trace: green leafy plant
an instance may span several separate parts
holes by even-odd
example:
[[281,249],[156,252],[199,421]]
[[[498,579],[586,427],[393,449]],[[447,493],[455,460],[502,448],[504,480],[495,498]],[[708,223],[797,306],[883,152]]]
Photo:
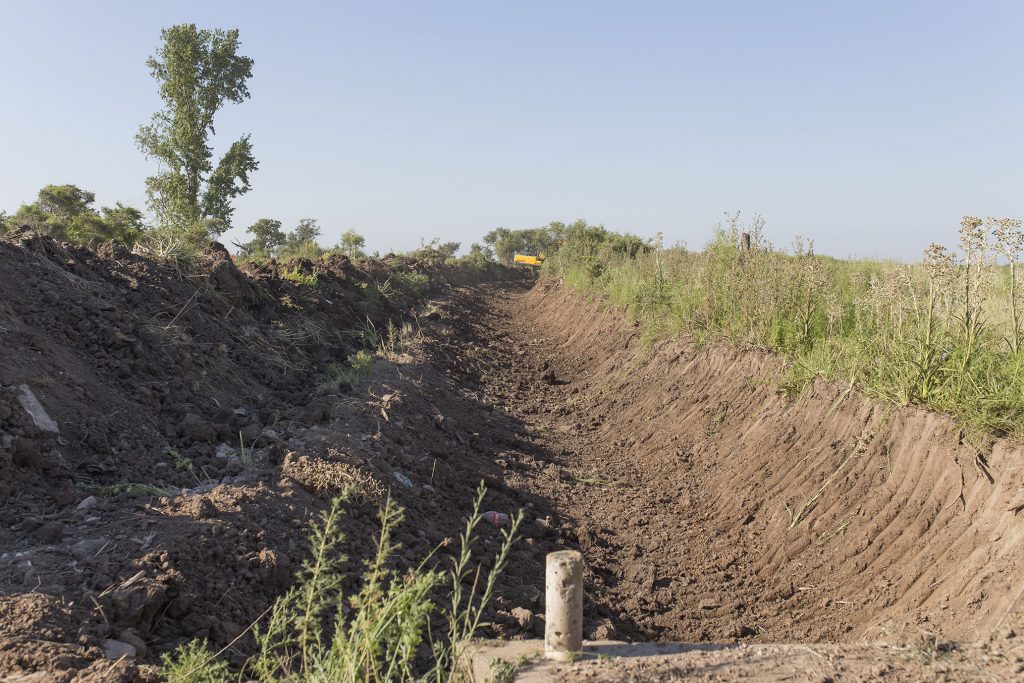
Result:
[[[433,552],[416,566],[402,572],[392,568],[397,545],[393,540],[394,528],[402,522],[403,512],[388,498],[380,513],[380,533],[373,557],[366,561],[359,590],[348,598],[341,592],[347,559],[340,551],[345,538],[341,530],[342,508],[346,493],[335,499],[310,534],[311,556],[303,564],[294,587],[277,599],[254,630],[257,649],[240,674],[263,681],[367,681],[374,682],[423,680],[448,681],[459,675],[466,644],[483,624],[482,617],[493,596],[497,578],[505,567],[522,518],[519,514],[508,529],[502,529],[503,542],[488,572],[471,567],[472,548],[485,489],[481,483],[469,520],[460,538],[460,551],[449,570],[432,565]],[[230,680],[228,671],[220,657],[201,644],[189,643],[164,660],[163,678],[174,683],[211,683]],[[445,637],[436,640],[430,628],[430,619],[441,613],[449,623]],[[424,648],[432,654],[429,662],[417,664],[417,656]]]

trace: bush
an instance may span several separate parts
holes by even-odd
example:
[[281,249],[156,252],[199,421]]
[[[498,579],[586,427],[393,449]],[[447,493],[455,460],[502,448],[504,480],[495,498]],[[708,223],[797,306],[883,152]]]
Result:
[[36,201],[22,206],[13,216],[2,215],[3,230],[12,230],[25,225],[42,234],[80,245],[94,247],[103,242],[116,241],[131,247],[145,234],[141,211],[118,202],[114,207],[102,207],[98,210],[94,208],[95,194],[70,185],[47,185],[39,191]]

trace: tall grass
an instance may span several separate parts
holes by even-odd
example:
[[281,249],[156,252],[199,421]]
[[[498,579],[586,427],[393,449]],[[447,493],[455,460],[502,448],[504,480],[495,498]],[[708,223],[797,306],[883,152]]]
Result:
[[[494,594],[497,579],[506,566],[522,517],[514,517],[510,529],[501,529],[503,541],[488,571],[472,564],[472,551],[485,490],[481,484],[470,516],[460,537],[460,549],[447,570],[432,566],[433,553],[418,565],[403,572],[390,568],[397,545],[392,539],[393,530],[403,519],[403,512],[389,499],[380,512],[381,531],[374,556],[366,562],[359,591],[350,597],[341,593],[347,559],[339,550],[345,539],[341,529],[343,495],[334,501],[310,534],[311,556],[303,565],[294,587],[284,594],[253,627],[257,648],[241,672],[231,673],[222,659],[201,643],[188,643],[166,658],[162,677],[170,683],[220,683],[232,680],[286,681],[298,683],[419,681],[448,681],[462,672],[465,645],[483,624],[482,618]],[[435,634],[430,625],[439,618],[447,627]]]
[[[741,228],[737,214],[716,229],[704,251],[694,252],[681,247],[662,248],[660,236],[651,242],[653,250],[627,255],[599,243],[565,245],[546,261],[545,272],[581,291],[599,295],[644,322],[647,340],[686,333],[700,343],[716,340],[769,349],[783,355],[789,366],[788,388],[799,389],[816,377],[852,383],[868,394],[902,404],[916,404],[952,413],[974,426],[1004,434],[1024,435],[1024,344],[1021,316],[1021,273],[1018,264],[1024,242],[1020,220],[964,217],[957,252],[932,244],[921,263],[909,264],[878,260],[840,260],[815,254],[812,241],[798,237],[789,250],[776,249],[765,240],[760,218]],[[740,247],[741,231],[751,235],[751,250]]]

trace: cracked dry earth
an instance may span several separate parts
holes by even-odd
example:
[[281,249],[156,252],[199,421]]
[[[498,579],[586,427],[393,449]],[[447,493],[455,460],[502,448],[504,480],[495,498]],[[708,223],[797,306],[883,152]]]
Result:
[[[148,663],[186,638],[206,637],[240,663],[251,645],[244,630],[286,586],[303,552],[303,533],[327,500],[355,476],[379,490],[388,488],[407,511],[397,565],[407,567],[459,530],[478,481],[488,483],[487,510],[524,513],[523,537],[499,588],[490,636],[525,638],[543,634],[543,556],[564,547],[580,549],[586,561],[585,638],[670,641],[721,645],[656,659],[578,662],[550,674],[567,680],[1008,680],[1022,676],[1022,521],[1007,508],[1024,481],[1019,446],[1001,441],[971,442],[943,415],[878,404],[836,385],[816,384],[796,398],[779,393],[784,367],[769,354],[673,341],[644,346],[638,327],[623,316],[549,281],[457,287],[422,313],[400,356],[378,363],[372,375],[343,395],[317,398],[275,429],[267,460],[209,491],[175,496],[132,495],[102,499],[82,513],[79,500],[58,501],[28,529],[3,535],[4,546],[35,555],[31,572],[16,562],[0,566],[0,675],[20,682],[152,679],[152,669],[102,659],[105,637],[138,643],[137,662]],[[349,505],[344,528],[354,562],[370,552],[377,525],[371,504]],[[493,529],[483,539],[484,551],[497,547]]]

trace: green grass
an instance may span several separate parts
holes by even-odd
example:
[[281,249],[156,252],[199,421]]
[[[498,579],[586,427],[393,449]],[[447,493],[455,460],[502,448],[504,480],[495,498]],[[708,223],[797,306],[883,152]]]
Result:
[[[503,541],[488,572],[472,565],[472,548],[485,489],[480,485],[473,510],[460,537],[460,550],[447,570],[431,566],[433,552],[417,566],[402,572],[390,568],[397,545],[391,538],[404,513],[388,499],[380,514],[381,529],[375,554],[363,567],[361,588],[351,596],[342,594],[342,581],[346,574],[347,559],[340,551],[345,539],[341,531],[343,494],[332,503],[310,535],[311,553],[296,578],[296,583],[251,627],[258,647],[240,671],[231,672],[220,655],[201,642],[188,643],[164,658],[163,679],[171,683],[219,683],[236,680],[313,682],[344,681],[378,682],[420,680],[446,681],[459,676],[466,644],[483,624],[482,617],[493,596],[497,579],[506,565],[522,516],[516,517],[510,530],[502,530]],[[430,631],[431,618],[441,616],[448,626],[442,634]]]
[[343,387],[351,387],[361,379],[367,377],[372,373],[374,362],[374,356],[366,350],[359,350],[347,359],[346,364],[332,363],[326,367],[326,376],[318,386],[318,392],[323,393],[334,393]]
[[922,263],[908,264],[878,260],[841,260],[814,254],[812,243],[799,239],[789,251],[775,249],[760,237],[760,222],[747,229],[753,234],[753,250],[744,254],[738,246],[740,229],[735,219],[718,229],[704,251],[693,252],[681,247],[663,248],[657,239],[651,251],[630,256],[613,251],[601,243],[567,243],[547,260],[543,272],[586,294],[598,296],[642,322],[645,342],[685,334],[698,343],[723,342],[772,350],[787,360],[785,387],[798,392],[817,377],[851,384],[865,393],[898,404],[915,404],[953,414],[975,428],[1021,437],[1024,433],[1024,337],[1021,333],[1020,271],[1016,266],[1022,240],[1018,221],[966,219],[962,227],[958,255],[932,245]]

